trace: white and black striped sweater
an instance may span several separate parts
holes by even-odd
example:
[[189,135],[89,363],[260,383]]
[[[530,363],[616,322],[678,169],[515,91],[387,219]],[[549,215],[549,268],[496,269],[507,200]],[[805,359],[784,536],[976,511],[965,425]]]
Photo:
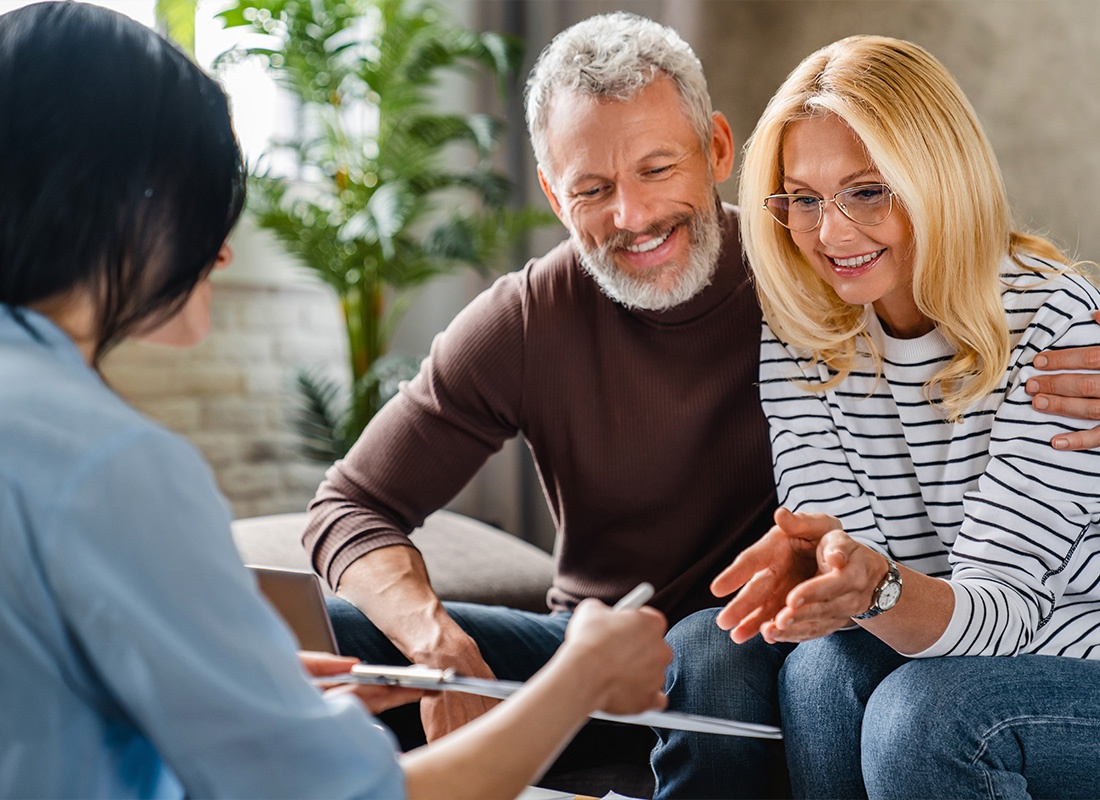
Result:
[[1100,343],[1100,327],[1091,317],[1100,304],[1100,291],[1075,273],[1055,277],[1026,270],[1006,258],[1003,296],[1013,349],[999,389],[966,411],[963,423],[946,422],[936,401],[929,402],[923,386],[951,357],[953,350],[938,331],[910,340],[887,338],[870,309],[869,328],[884,358],[881,379],[869,362],[832,390],[810,394],[789,378],[819,383],[829,377],[826,369],[777,339],[765,323],[761,348],[761,397],[770,427],[779,503],[791,509],[829,513],[841,519],[848,534],[920,572],[949,580],[955,593],[955,613],[941,638],[918,656],[1043,654],[1100,659],[1100,452],[1056,452],[1048,443],[1056,433],[1091,427],[1093,423],[1040,414],[1032,409],[1025,387],[1038,351]]

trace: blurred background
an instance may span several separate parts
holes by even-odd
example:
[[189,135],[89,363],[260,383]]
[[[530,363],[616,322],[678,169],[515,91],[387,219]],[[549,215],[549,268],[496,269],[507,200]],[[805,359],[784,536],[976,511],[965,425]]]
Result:
[[[740,148],[772,92],[800,59],[822,45],[854,33],[877,33],[909,39],[926,47],[955,74],[985,124],[1000,159],[1019,226],[1049,235],[1077,258],[1100,260],[1100,232],[1094,186],[1100,178],[1100,2],[1094,0],[571,0],[451,0],[441,7],[470,29],[510,33],[526,45],[518,80],[502,98],[493,80],[451,77],[438,90],[440,108],[494,113],[507,122],[495,164],[514,181],[518,203],[547,208],[538,188],[522,117],[522,83],[537,54],[555,33],[590,15],[615,10],[633,11],[674,27],[690,42],[704,65],[715,107],[727,115]],[[105,375],[135,405],[188,437],[204,452],[237,517],[303,510],[326,467],[302,458],[287,417],[295,369],[325,363],[338,373],[346,362],[347,346],[336,295],[299,266],[271,236],[247,217],[234,236],[237,263],[219,276],[212,334],[207,342],[189,353],[167,353],[140,345],[126,345],[109,358]],[[550,548],[554,536],[537,478],[522,445],[515,442],[491,460],[451,507]],[[301,124],[293,99],[277,87],[259,65],[242,63],[220,73],[231,95],[238,132],[252,163]],[[432,337],[492,278],[459,269],[417,290],[393,336],[391,350],[414,358],[426,355]],[[214,18],[226,2],[201,0],[196,7],[195,55],[204,66],[238,42]],[[531,232],[501,268],[518,268],[562,239],[565,231],[555,224]],[[155,26],[154,0],[101,2]],[[735,179],[722,186],[723,198],[736,203]],[[26,3],[0,0],[0,12]]]

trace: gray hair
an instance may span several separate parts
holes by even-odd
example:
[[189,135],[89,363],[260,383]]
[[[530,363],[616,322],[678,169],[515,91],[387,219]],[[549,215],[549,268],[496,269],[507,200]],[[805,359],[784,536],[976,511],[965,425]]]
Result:
[[662,75],[673,81],[702,146],[708,151],[712,129],[712,105],[701,64],[689,45],[672,29],[632,13],[614,12],[589,18],[559,33],[541,53],[530,74],[525,91],[527,125],[536,159],[546,173],[550,169],[546,131],[551,101],[558,91],[574,92],[591,97],[624,101],[630,99]]

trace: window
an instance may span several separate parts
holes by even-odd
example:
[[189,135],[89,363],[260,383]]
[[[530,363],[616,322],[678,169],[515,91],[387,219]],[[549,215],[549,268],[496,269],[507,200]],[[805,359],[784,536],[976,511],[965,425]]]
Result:
[[[249,62],[228,65],[216,73],[230,98],[236,131],[249,164],[255,163],[273,141],[293,133],[294,119],[294,105],[266,74],[259,63]],[[238,44],[244,34],[240,31],[223,29],[215,15],[227,5],[226,0],[199,0],[196,13],[195,38],[195,60],[205,69],[210,70],[217,56]],[[85,0],[124,14],[149,27],[156,27],[155,0]],[[38,0],[0,0],[0,13],[6,13]]]

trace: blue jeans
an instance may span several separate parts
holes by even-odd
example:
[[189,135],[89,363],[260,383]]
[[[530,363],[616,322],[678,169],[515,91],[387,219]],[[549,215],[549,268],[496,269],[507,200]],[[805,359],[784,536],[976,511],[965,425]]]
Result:
[[780,673],[780,699],[792,788],[796,797],[957,798],[1097,797],[1100,756],[1100,662],[1052,656],[982,657],[906,659],[864,631],[847,631],[797,646]]
[[[740,721],[779,725],[777,676],[790,645],[768,645],[759,636],[739,646],[714,622],[720,608],[698,611],[673,626],[666,637],[674,652],[666,683],[670,709]],[[769,798],[786,787],[782,745],[778,741],[658,729],[658,743],[651,756],[656,780],[655,799],[686,798],[701,800],[712,798]]]
[[[737,647],[713,621],[719,609],[710,609],[690,616],[673,626],[666,637],[675,653],[666,684],[672,709],[753,722],[778,724],[776,675],[787,647],[766,645],[759,638]],[[660,730],[652,756],[657,799],[765,797],[784,782],[782,752],[776,741]],[[500,679],[525,680],[545,664],[563,640],[570,614],[550,615],[465,603],[445,603],[448,613],[478,644],[485,661]],[[342,653],[375,663],[408,664],[407,659],[353,606],[337,598],[329,598],[329,611]],[[398,730],[404,749],[415,746]],[[391,711],[381,718],[397,729]]]
[[[529,678],[545,664],[562,643],[570,614],[541,614],[504,607],[447,601],[444,606],[451,617],[477,644],[485,661],[498,679],[523,681]],[[356,607],[340,598],[328,597],[326,602],[341,653],[371,663],[406,665],[409,661]]]

